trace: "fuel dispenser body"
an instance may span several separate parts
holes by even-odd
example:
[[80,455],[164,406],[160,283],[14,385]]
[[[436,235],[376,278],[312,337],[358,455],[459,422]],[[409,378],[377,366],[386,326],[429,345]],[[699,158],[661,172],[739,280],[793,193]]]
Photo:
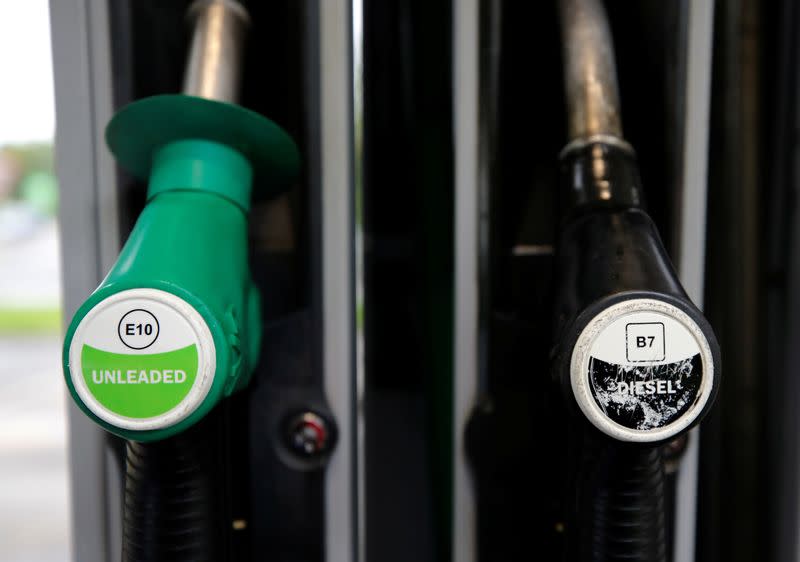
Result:
[[[722,543],[723,530],[743,525],[744,516],[720,518],[722,487],[741,480],[740,469],[722,470],[720,460],[735,457],[730,415],[715,406],[745,381],[742,365],[727,359],[742,327],[725,321],[746,291],[731,260],[721,260],[726,220],[749,220],[758,209],[712,199],[722,183],[712,158],[729,123],[714,105],[739,106],[719,83],[739,42],[736,7],[708,1],[561,0],[551,3],[511,3],[500,0],[411,1],[78,0],[51,4],[56,88],[66,317],[63,368],[70,406],[74,558],[83,562],[174,560],[348,562],[513,562],[527,560],[687,562],[748,559]],[[775,486],[769,508],[800,520]],[[789,428],[790,397],[772,396]],[[776,222],[770,240],[785,237],[790,221]],[[757,321],[780,327],[774,307]],[[770,466],[790,455],[772,444]],[[774,543],[787,552],[790,532]]]
[[[64,346],[64,376],[77,407],[71,409],[74,554],[78,560],[224,560],[349,557],[355,543],[325,538],[326,503],[337,506],[340,526],[355,526],[355,518],[338,497],[349,497],[352,396],[345,389],[351,376],[350,356],[330,357],[327,333],[341,334],[337,350],[349,348],[350,319],[325,311],[352,301],[351,270],[334,270],[321,256],[338,255],[337,265],[353,260],[347,244],[351,170],[346,165],[351,149],[343,144],[322,154],[321,135],[346,136],[352,125],[338,120],[351,112],[351,102],[338,92],[349,83],[350,53],[348,48],[322,50],[322,37],[349,37],[350,9],[344,3],[244,5],[238,2],[146,2],[54,4],[52,14],[59,122],[59,163],[80,162],[82,166],[60,165],[59,176],[69,196],[62,210],[65,255],[72,255],[65,305],[71,320]],[[343,458],[329,467],[333,450],[345,450]],[[324,72],[318,60],[329,56]],[[87,42],[94,56],[85,59]]]

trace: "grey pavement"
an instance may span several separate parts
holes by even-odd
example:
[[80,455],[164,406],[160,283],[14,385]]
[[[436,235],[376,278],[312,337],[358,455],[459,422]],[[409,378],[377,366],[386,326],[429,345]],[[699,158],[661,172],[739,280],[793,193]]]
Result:
[[0,337],[0,562],[60,562],[69,560],[68,505],[65,411],[65,393],[60,371],[60,338],[55,335],[49,337]]
[[[0,562],[63,562],[69,560],[69,543],[66,438],[66,396],[60,368],[60,338],[58,334],[40,336],[0,336]],[[56,306],[60,293],[57,232],[55,221],[37,227],[21,240],[0,240],[0,307]]]
[[69,559],[66,438],[66,398],[60,370],[60,337],[55,335],[48,337],[0,337],[0,562],[61,562]]
[[[66,441],[66,399],[60,364],[61,342],[58,334],[40,336],[0,336],[0,562],[63,562],[69,560],[69,538]],[[27,236],[13,240],[0,240],[0,307],[53,306],[58,304],[60,288],[59,284],[58,241],[55,220],[29,231]]]

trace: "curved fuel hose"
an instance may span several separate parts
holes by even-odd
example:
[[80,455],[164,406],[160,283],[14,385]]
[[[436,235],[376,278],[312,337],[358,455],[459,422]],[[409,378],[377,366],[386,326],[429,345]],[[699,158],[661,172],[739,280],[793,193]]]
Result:
[[219,455],[214,445],[217,437],[213,424],[216,420],[208,419],[176,436],[153,443],[127,442],[123,529],[123,543],[122,562],[214,562],[226,559],[224,554],[225,538],[224,531],[225,509],[220,488],[224,488]]
[[556,373],[566,400],[574,414],[571,424],[573,474],[568,529],[569,559],[584,562],[640,561],[661,562],[666,560],[664,465],[660,446],[691,429],[709,410],[717,390],[720,370],[719,349],[710,326],[684,292],[652,220],[644,210],[640,179],[633,148],[623,139],[612,40],[601,0],[560,0],[570,141],[560,155],[564,215],[557,256],[558,296],[556,310],[558,341]]
[[634,449],[609,442],[589,441],[583,449],[581,463],[584,467],[579,473],[583,479],[577,489],[590,491],[579,499],[578,511],[586,514],[581,521],[582,526],[581,541],[571,547],[578,550],[578,555],[571,558],[589,562],[605,562],[611,560],[666,562],[664,495],[664,466],[659,448]]

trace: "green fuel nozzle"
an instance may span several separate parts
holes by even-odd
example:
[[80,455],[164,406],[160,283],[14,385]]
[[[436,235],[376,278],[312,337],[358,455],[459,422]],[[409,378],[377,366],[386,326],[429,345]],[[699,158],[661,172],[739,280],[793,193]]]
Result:
[[[184,91],[194,95],[166,95],[147,98],[126,106],[113,117],[106,130],[107,143],[122,169],[148,181],[147,202],[112,270],[76,313],[68,329],[63,350],[63,367],[67,385],[79,408],[105,429],[132,441],[153,441],[179,433],[200,420],[221,400],[246,385],[258,358],[261,331],[259,293],[251,278],[248,263],[247,218],[253,185],[261,196],[273,196],[286,189],[298,171],[299,157],[295,144],[281,128],[260,115],[229,102],[234,97],[238,73],[232,61],[237,60],[247,16],[236,3],[209,3],[215,25],[210,25],[208,14],[198,13]],[[207,48],[216,35],[225,39],[226,57],[220,58]]]

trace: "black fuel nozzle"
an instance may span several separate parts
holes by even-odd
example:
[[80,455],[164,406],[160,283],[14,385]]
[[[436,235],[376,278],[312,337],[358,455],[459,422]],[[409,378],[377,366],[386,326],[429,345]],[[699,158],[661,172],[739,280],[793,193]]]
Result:
[[568,403],[598,431],[621,442],[658,443],[674,438],[698,423],[713,403],[719,380],[721,354],[711,327],[683,290],[653,222],[644,210],[638,170],[633,150],[625,142],[613,137],[598,137],[568,145],[561,155],[564,209],[557,261],[558,288],[557,317],[559,339],[555,372]]
[[623,139],[612,39],[602,0],[560,0],[560,7],[570,142],[561,153],[563,216],[557,253],[556,356],[554,373],[572,413],[569,435],[570,465],[566,560],[584,562],[667,562],[667,541],[665,467],[662,444],[688,431],[710,409],[719,384],[720,351],[710,326],[683,290],[654,224],[644,210],[640,177],[633,149]]

